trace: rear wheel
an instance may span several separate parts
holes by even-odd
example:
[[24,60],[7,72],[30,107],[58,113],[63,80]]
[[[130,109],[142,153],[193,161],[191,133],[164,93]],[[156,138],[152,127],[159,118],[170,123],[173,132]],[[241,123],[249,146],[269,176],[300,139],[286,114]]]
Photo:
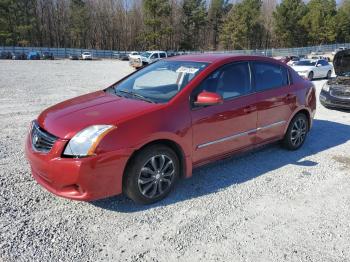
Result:
[[314,77],[314,73],[311,71],[308,75],[308,80],[311,81],[312,81]]
[[131,199],[137,203],[144,204],[150,204],[158,201],[167,196],[174,186],[179,176],[180,169],[178,157],[174,151],[168,147],[163,145],[153,145],[142,150],[137,154],[128,166],[125,175],[123,186],[124,193]]
[[290,123],[288,129],[282,142],[284,147],[289,150],[296,150],[300,148],[303,144],[304,143],[309,129],[309,125],[308,120],[305,114],[301,113],[298,113],[293,119]]

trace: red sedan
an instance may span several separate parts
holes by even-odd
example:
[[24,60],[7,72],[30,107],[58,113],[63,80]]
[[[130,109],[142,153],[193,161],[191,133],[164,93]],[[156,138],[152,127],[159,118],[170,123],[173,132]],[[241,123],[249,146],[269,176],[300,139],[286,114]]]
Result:
[[41,185],[54,194],[71,199],[88,201],[124,193],[138,203],[152,203],[165,197],[171,190],[178,178],[191,176],[193,168],[221,158],[279,140],[288,150],[296,150],[302,146],[311,127],[316,108],[315,89],[312,83],[299,77],[297,73],[283,63],[266,57],[222,55],[196,55],[177,57],[159,61],[133,73],[104,90],[81,96],[58,104],[45,110],[33,123],[26,142],[26,154],[31,166],[33,176]]

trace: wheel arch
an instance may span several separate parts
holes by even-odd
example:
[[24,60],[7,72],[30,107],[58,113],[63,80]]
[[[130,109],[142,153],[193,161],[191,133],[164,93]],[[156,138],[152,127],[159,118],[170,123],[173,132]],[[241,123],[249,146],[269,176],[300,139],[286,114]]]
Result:
[[127,169],[132,162],[136,155],[145,148],[150,146],[157,145],[164,145],[170,148],[175,152],[179,159],[181,172],[181,178],[188,177],[187,172],[191,167],[188,166],[188,161],[186,161],[186,156],[184,151],[180,145],[174,141],[169,139],[158,139],[149,142],[143,145],[139,148],[135,150],[129,158],[126,164],[124,169],[122,182],[124,183],[124,179],[126,172]]
[[288,121],[288,123],[285,128],[284,133],[285,135],[291,122],[296,115],[300,113],[304,114],[307,118],[308,122],[308,129],[310,130],[312,126],[312,119],[311,114],[309,110],[307,108],[303,107],[304,108],[300,108],[296,110],[295,111],[293,115],[292,113],[292,115]]

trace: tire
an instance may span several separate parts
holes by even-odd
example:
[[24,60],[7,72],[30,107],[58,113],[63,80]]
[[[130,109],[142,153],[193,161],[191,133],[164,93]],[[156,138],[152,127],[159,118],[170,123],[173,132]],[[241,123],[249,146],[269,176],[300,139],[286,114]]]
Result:
[[167,196],[173,188],[180,175],[180,164],[178,156],[173,150],[166,146],[160,144],[147,147],[138,152],[128,165],[128,166],[124,175],[123,184],[123,191],[130,199],[139,204],[151,204],[161,200]]
[[314,74],[312,70],[308,75],[308,80],[311,81],[313,80],[314,76]]
[[308,131],[309,131],[309,123],[306,115],[302,113],[298,113],[292,120],[290,123],[284,138],[282,142],[282,144],[286,149],[294,151],[295,150],[299,149],[304,143],[306,139]]
[[332,71],[330,69],[327,73],[326,79],[330,79],[332,75]]

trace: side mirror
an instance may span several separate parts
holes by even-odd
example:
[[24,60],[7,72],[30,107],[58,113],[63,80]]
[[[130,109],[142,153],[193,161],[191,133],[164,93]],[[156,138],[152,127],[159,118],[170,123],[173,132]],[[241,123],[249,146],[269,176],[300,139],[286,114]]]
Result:
[[222,96],[216,93],[212,92],[202,91],[197,97],[196,102],[195,100],[194,105],[199,106],[210,106],[214,105],[221,104],[223,103],[223,99]]
[[321,64],[317,64],[316,67],[321,67],[322,65]]

